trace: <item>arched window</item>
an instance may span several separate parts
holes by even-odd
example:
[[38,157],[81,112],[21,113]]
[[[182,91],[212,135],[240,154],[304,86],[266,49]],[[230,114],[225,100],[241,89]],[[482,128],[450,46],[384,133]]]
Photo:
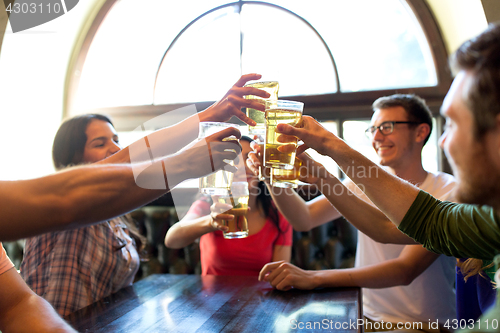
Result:
[[[291,98],[305,102],[305,113],[323,121],[335,121],[338,134],[343,138],[345,130],[352,131],[357,125],[346,121],[361,121],[371,118],[371,102],[378,97],[398,92],[413,92],[425,98],[432,110],[436,113],[451,82],[451,76],[447,69],[447,56],[441,36],[424,0],[359,0],[343,1],[321,0],[307,1],[293,0],[245,1],[200,0],[181,1],[145,0],[140,5],[134,0],[106,0],[88,28],[82,32],[82,43],[76,46],[69,68],[65,109],[67,115],[91,112],[101,112],[112,116],[119,131],[129,131],[155,116],[182,106],[195,103],[199,111],[221,97],[242,73],[257,72],[266,80],[280,81],[280,98]],[[429,142],[435,146],[433,152],[437,153],[437,142]],[[431,169],[438,169],[437,163]]]

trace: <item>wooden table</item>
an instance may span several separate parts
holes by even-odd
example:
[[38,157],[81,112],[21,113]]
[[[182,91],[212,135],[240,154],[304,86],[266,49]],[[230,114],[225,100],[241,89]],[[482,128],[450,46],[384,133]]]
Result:
[[137,332],[141,333],[158,332],[296,332],[300,331],[315,332],[341,331],[346,332],[361,332],[361,325],[357,325],[358,319],[362,318],[360,288],[340,288],[309,291],[292,290],[285,292],[275,290],[267,283],[257,281],[257,277],[180,275],[171,275],[167,274],[150,276],[98,302],[67,316],[66,320],[76,329],[81,332]]

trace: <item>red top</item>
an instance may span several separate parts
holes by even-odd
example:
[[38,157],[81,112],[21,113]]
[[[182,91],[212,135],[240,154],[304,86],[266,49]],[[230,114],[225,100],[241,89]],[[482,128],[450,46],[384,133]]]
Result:
[[[278,211],[281,234],[269,217],[262,229],[257,233],[241,239],[224,239],[222,231],[216,231],[208,233],[202,236],[200,240],[200,254],[202,270],[202,275],[238,275],[257,276],[264,265],[272,261],[273,250],[275,245],[286,246],[292,246],[292,235],[293,229],[285,218]],[[190,209],[190,211],[203,212],[200,216],[207,215],[210,213],[210,204],[199,199]]]

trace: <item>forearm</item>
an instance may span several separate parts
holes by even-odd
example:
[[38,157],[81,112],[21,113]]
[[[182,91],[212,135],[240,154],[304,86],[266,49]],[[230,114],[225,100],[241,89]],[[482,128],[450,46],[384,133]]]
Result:
[[298,231],[307,231],[313,228],[311,216],[306,202],[291,188],[279,188],[268,186],[268,188],[271,194],[273,201],[278,209],[294,229]]
[[197,239],[203,235],[207,233],[215,231],[211,224],[211,219],[210,215],[194,218],[196,219],[185,218],[172,226],[168,231],[165,238],[165,246],[169,248],[176,249],[182,248],[192,243]]
[[441,202],[422,190],[400,225],[401,230],[431,251],[461,258],[467,257],[490,260],[497,254],[500,247],[500,218],[492,207],[485,205],[481,206],[465,204],[459,204],[448,202]]
[[4,332],[75,332],[56,312],[49,303],[42,298],[34,294],[27,296],[5,313],[2,313],[0,321],[2,325],[0,329]]
[[160,129],[138,140],[111,156],[101,161],[97,162],[98,164],[121,163],[135,163],[151,161],[151,158],[156,159],[175,153],[195,140],[198,136],[201,113],[194,114],[174,125]]
[[355,227],[360,231],[376,241],[382,243],[405,244],[415,244],[415,241],[398,230],[396,226],[378,209],[361,199],[347,188],[347,187],[334,176],[328,174],[317,182],[322,193],[328,200],[339,212],[343,216]]
[[414,186],[395,176],[390,174],[361,154],[348,146],[345,142],[337,138],[328,141],[326,149],[329,156],[333,158],[348,177],[365,192],[370,199],[396,226],[398,226],[418,194],[419,190]]
[[[0,193],[0,202],[2,202],[2,220],[9,222],[0,224],[0,241],[18,239],[46,232],[68,229],[99,222],[124,214],[153,200],[162,194],[168,191],[182,180],[180,167],[176,175],[170,175],[167,185],[164,176],[160,178],[165,188],[156,190],[139,187],[136,182],[131,165],[109,165],[105,167],[87,166],[70,169],[42,178],[13,182],[2,182],[3,189]],[[154,175],[159,169],[153,165],[143,170],[137,178],[137,182],[142,182],[149,177],[153,179],[159,179],[158,175]]]
[[363,267],[318,271],[314,271],[313,278],[315,282],[316,288],[321,287],[354,287],[352,286],[367,288],[385,288],[408,284],[408,277],[403,268],[398,265],[394,265],[391,260],[379,264]]

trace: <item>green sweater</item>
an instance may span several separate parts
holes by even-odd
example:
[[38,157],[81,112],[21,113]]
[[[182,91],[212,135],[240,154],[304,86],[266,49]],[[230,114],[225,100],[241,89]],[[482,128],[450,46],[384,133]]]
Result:
[[[495,269],[499,269],[500,263],[500,220],[492,207],[446,202],[439,201],[424,191],[420,192],[398,227],[402,231],[429,250],[438,253],[463,258],[472,257],[491,262],[497,255]],[[497,297],[495,306],[475,322],[449,323],[448,329],[463,329],[458,332],[500,332],[500,295],[497,290]],[[487,270],[488,275],[493,279],[494,270]]]
[[429,250],[438,253],[461,258],[476,258],[491,261],[500,251],[500,219],[495,212],[492,207],[446,202],[442,202],[421,190],[399,226],[399,229]]

